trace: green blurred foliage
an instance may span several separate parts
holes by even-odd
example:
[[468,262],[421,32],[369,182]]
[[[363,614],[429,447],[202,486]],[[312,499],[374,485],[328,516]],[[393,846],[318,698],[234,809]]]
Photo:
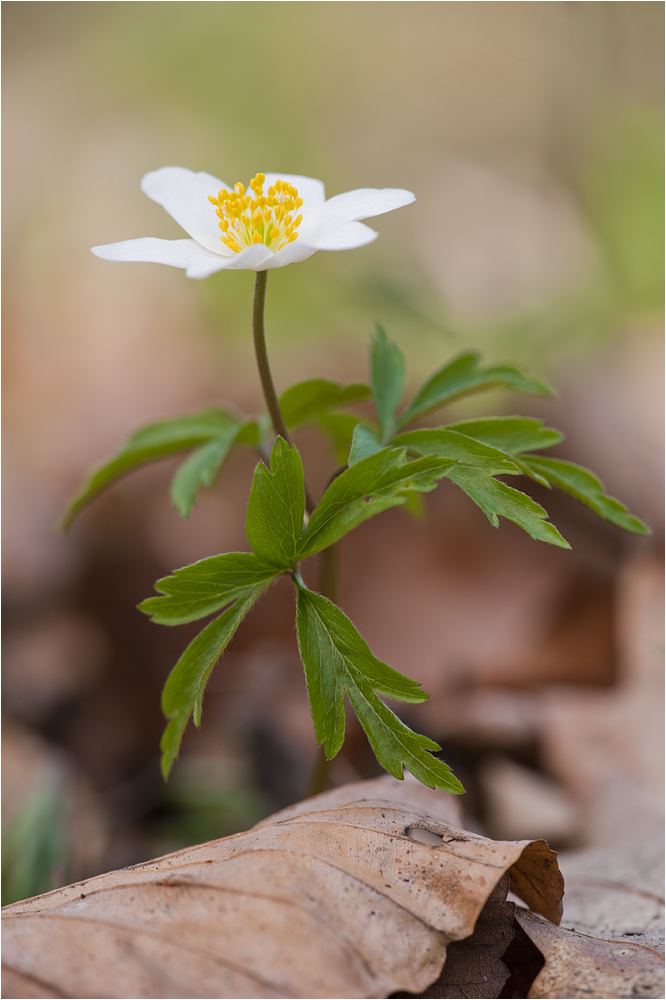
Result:
[[161,816],[151,823],[150,832],[156,841],[155,850],[159,852],[178,849],[187,845],[201,843],[248,829],[270,811],[270,806],[252,782],[252,776],[245,773],[222,755],[218,758],[191,755],[185,756],[164,790],[165,797]]
[[634,317],[659,315],[663,309],[664,291],[664,137],[661,117],[639,108],[622,110],[601,126],[587,170],[585,193],[586,208],[602,250],[619,311]]
[[63,798],[63,783],[56,780],[42,783],[30,792],[16,814],[10,819],[2,836],[2,905],[42,893],[68,881],[69,848]]

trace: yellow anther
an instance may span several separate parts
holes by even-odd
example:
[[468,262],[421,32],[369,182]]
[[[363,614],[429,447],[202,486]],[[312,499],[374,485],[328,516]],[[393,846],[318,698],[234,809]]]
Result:
[[274,251],[298,238],[297,230],[302,220],[301,214],[294,220],[291,213],[302,206],[304,200],[299,197],[297,189],[290,182],[278,180],[268,188],[268,193],[264,194],[265,175],[259,172],[249,183],[247,191],[242,182],[237,182],[231,191],[221,189],[217,196],[209,195],[208,200],[215,208],[219,227],[223,234],[220,238],[232,251],[238,252],[254,244],[266,244]]

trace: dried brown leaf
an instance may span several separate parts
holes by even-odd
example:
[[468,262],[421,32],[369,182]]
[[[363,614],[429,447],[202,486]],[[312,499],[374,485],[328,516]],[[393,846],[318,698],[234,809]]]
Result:
[[567,888],[563,920],[566,927],[574,927],[577,931],[601,939],[628,940],[633,944],[640,944],[664,953],[664,844],[662,836],[642,841],[638,839],[628,845],[600,848],[590,848],[560,855],[559,862],[565,877]]
[[[430,1000],[475,1000],[479,998],[499,998],[509,975],[509,970],[501,960],[514,937],[514,919],[515,905],[506,899],[509,888],[509,878],[507,873],[502,878],[489,897],[479,916],[473,933],[470,937],[458,942],[453,942],[448,946],[446,961],[438,979],[418,996]],[[408,997],[412,994],[396,993],[394,997]]]
[[516,920],[545,957],[545,965],[533,983],[528,996],[532,1000],[557,1000],[561,998],[582,997],[609,1000],[616,998],[662,998],[664,994],[664,959],[657,951],[623,941],[602,940],[558,927],[530,913],[519,911],[516,915]]
[[[419,994],[437,979],[445,960],[447,944],[470,937],[488,897],[508,870],[530,871],[543,909],[555,910],[561,888],[544,852],[527,842],[494,842],[451,825],[451,796],[385,778],[331,792],[275,815],[252,830],[102,876],[6,908],[3,958],[13,977],[3,996],[25,996],[25,978],[34,983],[34,995],[132,997],[384,997],[401,990]],[[408,830],[425,830],[439,839],[437,847],[411,838]],[[546,877],[534,873],[541,857]]]
[[510,878],[511,890],[528,904],[530,909],[556,924],[560,923],[563,911],[564,880],[557,863],[557,856],[542,839],[528,843],[517,862],[510,868]]

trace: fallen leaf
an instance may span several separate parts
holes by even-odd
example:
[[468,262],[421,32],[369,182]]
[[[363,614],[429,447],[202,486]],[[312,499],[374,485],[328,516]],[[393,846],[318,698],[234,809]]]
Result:
[[664,679],[663,670],[663,562],[648,552],[626,564],[618,580],[616,625],[620,666],[620,681],[612,689],[584,691],[561,687],[542,692],[541,713],[544,762],[550,772],[566,789],[581,805],[581,831],[588,846],[634,845],[636,841],[663,836],[663,800],[664,776],[663,731]]
[[[509,976],[509,970],[501,960],[514,937],[514,919],[515,905],[506,899],[509,888],[509,877],[505,874],[490,895],[477,920],[473,934],[464,940],[453,942],[448,946],[446,961],[438,979],[418,996],[434,1000],[445,998],[463,998],[467,1000],[474,998],[498,998]],[[393,998],[410,997],[414,994],[396,993]]]
[[338,789],[278,813],[247,832],[191,848],[6,907],[3,959],[10,973],[3,996],[94,996],[102,991],[106,997],[384,997],[401,990],[419,994],[438,978],[445,960],[447,945],[470,937],[485,904],[507,871],[527,902],[547,914],[557,913],[563,884],[553,855],[543,842],[495,842],[452,825],[452,796],[388,777]]
[[640,944],[664,953],[664,844],[662,836],[644,842],[637,838],[632,844],[609,847],[590,848],[560,855],[558,861],[566,879],[566,894],[563,921],[566,927],[574,927],[577,931],[602,939],[628,940],[632,944]]
[[544,955],[545,965],[534,981],[528,995],[529,1000],[558,1000],[562,998],[580,997],[613,1000],[617,998],[662,998],[664,994],[664,958],[657,952],[644,946],[621,941],[602,940],[556,926],[528,912],[519,910],[515,918],[531,940]]

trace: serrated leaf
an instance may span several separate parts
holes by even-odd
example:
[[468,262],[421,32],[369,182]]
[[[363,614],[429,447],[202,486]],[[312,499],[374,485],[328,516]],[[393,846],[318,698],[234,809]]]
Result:
[[280,397],[280,407],[286,426],[292,428],[311,421],[321,412],[365,399],[370,395],[370,388],[363,383],[353,383],[345,386],[333,381],[322,379],[312,379],[292,385]]
[[369,685],[364,683],[356,671],[348,671],[350,682],[346,686],[348,697],[378,761],[387,771],[400,780],[404,777],[403,766],[427,787],[440,789],[455,794],[464,793],[465,789],[445,762],[433,756],[432,752],[441,749],[438,744],[424,736],[416,733],[404,724],[372,691]]
[[112,459],[95,469],[82,491],[71,501],[62,521],[63,528],[67,528],[80,509],[115,479],[141,464],[179,451],[197,446],[219,436],[238,423],[236,418],[222,410],[211,409],[199,413],[149,424],[134,433]]
[[401,435],[394,439],[393,444],[397,446],[406,446],[411,453],[422,455],[433,454],[469,466],[480,469],[489,474],[518,474],[520,470],[514,462],[510,460],[504,452],[481,442],[471,437],[448,428],[438,428],[412,431]]
[[356,427],[360,421],[360,417],[345,413],[322,412],[312,421],[329,439],[332,445],[336,460],[341,465],[347,464],[354,432]]
[[355,427],[347,463],[350,466],[354,465],[361,460],[382,450],[382,446],[379,441],[375,430],[366,424],[359,422]]
[[563,460],[526,455],[521,458],[521,466],[527,475],[539,480],[545,480],[547,485],[554,486],[571,495],[589,507],[602,518],[629,532],[646,535],[650,533],[650,529],[638,518],[629,513],[625,505],[615,498],[606,494],[602,482],[589,470],[576,464]]
[[510,487],[482,471],[457,464],[446,476],[461,487],[484,512],[493,526],[497,527],[499,523],[498,517],[502,516],[516,523],[533,538],[564,548],[571,548],[554,526],[546,520],[548,514],[540,505],[520,491]]
[[173,504],[183,517],[188,518],[195,501],[200,486],[210,487],[223,461],[237,437],[242,425],[239,423],[230,427],[226,432],[194,451],[178,469],[172,481],[170,495]]
[[535,451],[554,446],[563,440],[563,435],[555,429],[544,426],[544,421],[539,419],[511,416],[503,416],[467,421],[461,421],[447,425],[446,429],[467,435],[490,446],[511,455],[518,455],[526,451]]
[[330,485],[311,516],[298,548],[298,558],[305,558],[332,544],[359,524],[382,511],[406,502],[405,491],[427,492],[435,488],[438,480],[447,474],[453,463],[435,456],[430,456],[412,461],[406,461],[406,448],[386,448],[345,470]]
[[281,571],[260,559],[253,553],[242,552],[230,552],[206,558],[174,571],[171,575],[158,580],[154,589],[164,596],[146,598],[138,607],[143,613],[151,615],[154,623],[173,626],[196,620],[221,610],[226,605],[246,596],[258,586],[264,587],[279,576]]
[[394,429],[395,414],[404,393],[407,379],[407,369],[404,356],[398,346],[390,341],[382,327],[377,324],[376,335],[371,344],[371,383],[373,398],[379,422],[381,441],[388,444]]
[[547,489],[551,489],[551,484],[548,479],[534,468],[531,467],[528,462],[524,461],[522,457],[516,457],[516,460],[521,472]]
[[446,764],[429,753],[441,749],[435,742],[412,731],[381,701],[377,693],[402,701],[419,702],[428,698],[419,685],[376,658],[354,625],[340,609],[328,599],[297,584],[297,630],[300,654],[305,668],[306,680],[317,741],[324,744],[325,754],[329,760],[338,752],[344,740],[345,720],[344,692],[346,692],[380,764],[396,778],[403,779],[403,765],[427,786],[453,792],[465,791]]
[[163,734],[160,745],[162,752],[162,773],[166,779],[178,754],[184,730],[193,712],[195,724],[200,725],[202,698],[207,681],[214,666],[252,605],[264,588],[263,585],[255,588],[244,598],[237,601],[212,622],[190,643],[169,675],[162,694],[162,709],[169,722]]
[[475,352],[465,352],[446,364],[432,375],[423,385],[406,411],[397,422],[397,427],[403,427],[418,417],[444,404],[449,403],[467,394],[487,389],[499,387],[515,392],[543,395],[553,395],[553,389],[544,381],[528,375],[516,366],[508,365],[493,365],[484,367],[481,363],[481,356]]
[[297,448],[286,443],[283,438],[277,437],[271,453],[269,470],[262,461],[257,464],[248,503],[246,526],[247,538],[254,553],[271,564],[285,569],[295,563],[299,538],[302,532],[305,503],[304,479],[302,462]]

